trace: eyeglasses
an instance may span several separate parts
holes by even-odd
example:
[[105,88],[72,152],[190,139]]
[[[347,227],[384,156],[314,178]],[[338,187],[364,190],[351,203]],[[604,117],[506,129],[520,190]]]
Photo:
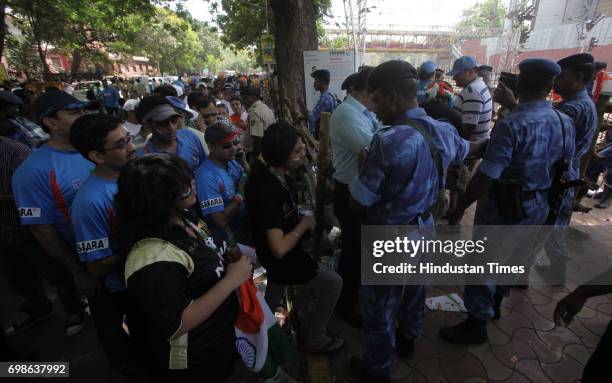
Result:
[[237,146],[240,145],[240,139],[236,139],[231,142],[227,143],[223,145],[223,149],[229,149],[233,146]]
[[133,140],[134,138],[133,136],[129,135],[127,135],[125,139],[120,139],[122,140],[117,141],[113,147],[105,147],[102,149],[107,150],[125,150]]

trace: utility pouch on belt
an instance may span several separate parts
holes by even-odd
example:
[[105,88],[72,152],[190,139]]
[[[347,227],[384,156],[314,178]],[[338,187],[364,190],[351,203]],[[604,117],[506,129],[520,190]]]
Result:
[[524,218],[527,216],[522,206],[523,198],[522,181],[510,179],[506,180],[501,179],[496,181],[493,190],[494,196],[499,213],[500,216],[509,219],[519,220]]

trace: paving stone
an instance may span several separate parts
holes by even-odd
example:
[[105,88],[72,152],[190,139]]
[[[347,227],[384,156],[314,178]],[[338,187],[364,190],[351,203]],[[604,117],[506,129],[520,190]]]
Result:
[[529,301],[535,305],[543,305],[547,304],[551,302],[552,298],[539,292],[537,289],[529,288],[525,291],[520,291],[514,290],[511,294],[517,293],[528,297]]
[[555,298],[555,294],[561,293],[565,293],[566,296],[569,291],[567,287],[561,286],[539,285],[534,285],[529,287],[530,289],[534,289],[538,293],[544,296]]
[[518,361],[524,359],[537,359],[537,356],[534,350],[525,342],[515,335],[507,345],[492,345],[491,350],[497,362],[508,368],[513,369]]
[[425,376],[419,371],[418,370],[413,368],[410,374],[405,381],[400,382],[403,383],[429,383],[429,382]]
[[465,381],[465,379],[472,377],[480,377],[487,378],[487,372],[484,367],[482,362],[475,356],[469,353],[465,353],[463,357],[459,360],[446,362],[445,358],[441,358],[440,367],[444,376],[446,377],[448,381],[455,383],[461,383]]
[[610,315],[605,315],[601,313],[597,313],[595,317],[591,318],[586,318],[578,317],[577,319],[582,325],[593,333],[601,337],[605,332],[610,322]]
[[562,351],[565,356],[572,358],[584,366],[588,360],[590,358],[591,354],[588,349],[584,345],[576,344],[569,344],[564,347]]
[[420,361],[415,367],[428,382],[445,383],[450,383],[447,379],[442,373],[440,366],[440,360],[437,358],[433,358],[429,359],[424,359]]
[[392,371],[390,375],[390,377],[392,381],[403,382],[407,382],[409,379],[409,377],[414,369],[414,368],[403,363],[396,363],[396,365]]
[[489,321],[487,324],[488,343],[492,345],[504,345],[511,341],[511,336],[501,331],[498,327],[493,324],[493,321]]
[[512,368],[509,368],[500,362],[495,356],[493,350],[495,347],[499,347],[503,348],[511,345],[510,344],[506,346],[491,346],[489,343],[477,346],[471,346],[467,348],[468,353],[474,356],[482,363],[486,371],[487,378],[491,380],[507,380],[512,374]]
[[438,334],[442,326],[431,326],[424,329],[423,336],[432,342],[436,347],[438,351],[438,356],[441,360],[450,362],[455,361],[461,359],[466,352],[466,346],[453,344],[447,342],[441,339]]
[[580,312],[579,311],[576,315],[577,318],[586,319],[592,319],[596,317],[598,313],[598,311],[597,310],[587,306],[583,306],[583,307]]
[[551,364],[542,364],[541,366],[545,373],[556,383],[570,383],[576,380],[581,378],[583,366],[580,363],[573,359],[568,357],[564,357],[559,363]]
[[514,307],[513,310],[518,312],[524,316],[532,323],[535,330],[542,331],[547,331],[552,329],[556,326],[553,321],[541,315],[534,309],[534,305],[528,302],[524,302]]
[[538,361],[530,359],[523,359],[517,363],[515,369],[523,375],[529,378],[532,382],[543,383],[552,383],[552,382],[542,369]]
[[612,302],[606,302],[602,303],[599,303],[596,308],[597,311],[604,314],[611,315],[612,315]]
[[[588,329],[578,320],[573,320],[568,327],[568,329],[578,336],[585,345],[589,347],[596,347],[599,342],[600,336],[599,336],[592,332]],[[581,343],[579,342],[570,342],[573,343]]]
[[484,378],[478,377],[471,377],[464,380],[463,383],[487,383],[488,381],[489,380]]
[[513,372],[512,376],[508,379],[503,382],[512,383],[532,383],[531,379],[530,381],[526,376],[517,371],[513,371]]
[[537,360],[543,363],[556,363],[563,357],[562,352],[565,342],[559,342],[558,338],[548,339],[546,341],[540,338],[535,330],[531,329],[519,329],[514,334],[514,336],[525,342],[534,352]]
[[531,321],[521,314],[514,310],[506,316],[497,320],[493,321],[493,324],[500,330],[511,337],[514,331],[520,328],[534,328],[534,327]]

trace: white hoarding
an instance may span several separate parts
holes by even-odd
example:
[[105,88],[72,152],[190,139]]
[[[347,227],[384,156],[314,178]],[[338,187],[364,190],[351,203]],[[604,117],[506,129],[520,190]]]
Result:
[[345,78],[356,71],[360,63],[360,56],[355,60],[354,51],[343,50],[341,51],[303,51],[304,61],[305,87],[306,93],[306,104],[309,111],[313,109],[319,99],[320,95],[314,88],[314,80],[310,75],[314,70],[325,69],[330,71],[330,92],[336,94],[341,101],[345,96],[345,92],[341,90],[341,85]]

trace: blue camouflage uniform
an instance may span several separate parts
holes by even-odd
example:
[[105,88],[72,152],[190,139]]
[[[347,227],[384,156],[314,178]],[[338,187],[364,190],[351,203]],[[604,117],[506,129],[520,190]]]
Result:
[[[363,171],[349,186],[351,194],[359,203],[367,207],[367,223],[374,225],[404,225],[411,224],[433,229],[433,218],[421,216],[429,210],[436,200],[444,176],[439,175],[428,144],[417,130],[406,124],[380,128],[374,135]],[[415,339],[421,334],[424,322],[425,286],[362,286],[360,298],[361,315],[366,334],[366,352],[364,356],[364,365],[370,375],[388,376],[395,363],[395,318],[399,324],[399,331],[405,339]],[[421,121],[431,135],[433,143],[440,153],[443,170],[451,163],[460,164],[469,152],[469,143],[461,138],[450,123],[433,120],[419,107],[406,112],[403,118]]]
[[[501,120],[491,134],[491,138],[478,171],[493,180],[504,179],[522,179],[523,191],[534,191],[534,197],[523,202],[523,207],[526,217],[518,220],[501,217],[498,212],[498,208],[495,199],[487,196],[478,201],[474,225],[543,225],[549,212],[548,191],[553,181],[554,165],[562,158],[572,159],[574,154],[575,134],[571,119],[562,113],[557,114],[549,101],[533,101],[519,104],[512,114]],[[494,315],[494,295],[505,295],[507,286],[496,286],[493,282],[481,285],[465,285],[465,306],[472,316],[485,320],[492,319]],[[563,139],[559,115],[562,117],[565,130],[565,150],[563,146]]]
[[[580,167],[581,158],[590,150],[597,126],[597,113],[595,105],[585,89],[563,99],[565,100],[557,105],[556,109],[568,115],[573,121],[575,128],[576,139],[575,144],[575,154],[572,162],[572,166],[574,173],[576,179],[580,177]],[[564,235],[558,231],[554,231],[546,242],[545,247],[547,256],[558,259],[571,259],[566,246]],[[562,203],[560,211],[555,224],[557,228],[568,226],[571,220],[572,211],[575,189],[570,189]]]
[[336,99],[334,95],[327,89],[326,91],[322,93],[319,100],[312,111],[308,115],[308,125],[310,133],[315,137],[319,136],[318,135],[320,118],[322,112],[327,112],[332,113],[336,106]]

